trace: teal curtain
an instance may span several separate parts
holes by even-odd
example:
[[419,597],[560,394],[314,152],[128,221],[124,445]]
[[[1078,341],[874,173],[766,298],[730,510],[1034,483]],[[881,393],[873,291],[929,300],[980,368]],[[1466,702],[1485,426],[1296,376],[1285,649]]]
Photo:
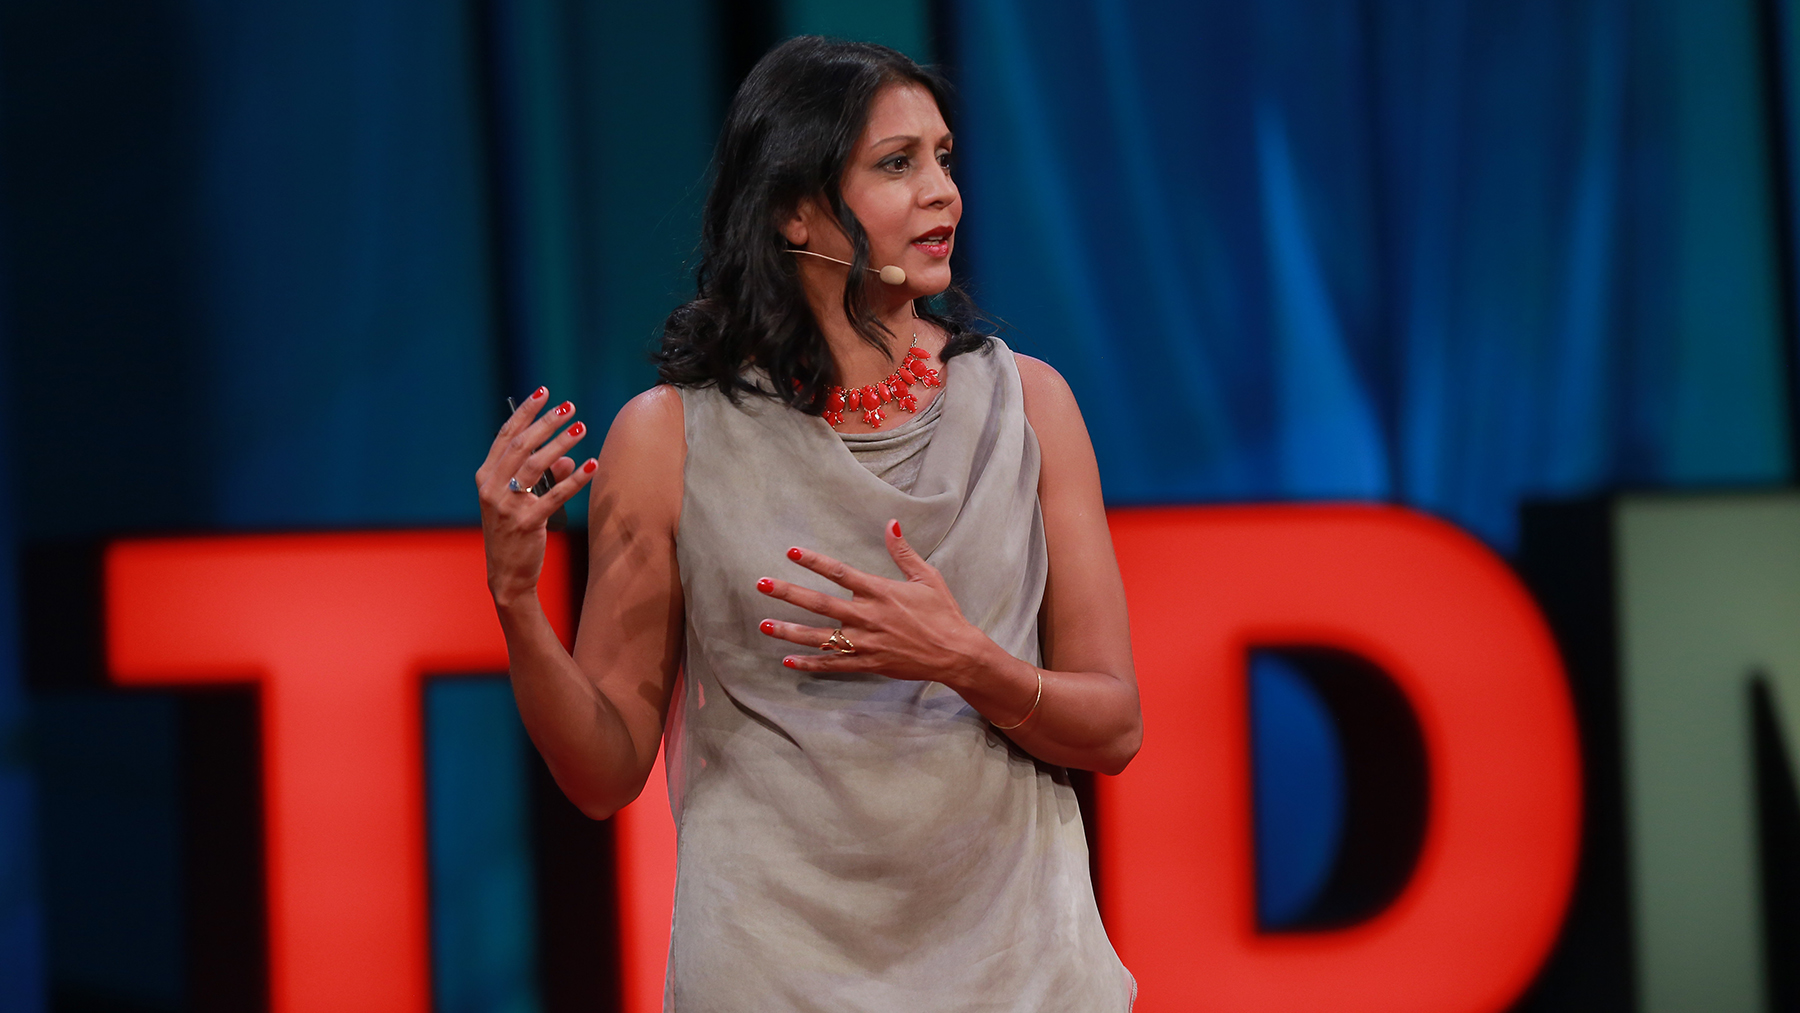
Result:
[[963,159],[971,276],[988,309],[1013,325],[1012,340],[1064,370],[1094,431],[1108,496],[1116,503],[1351,497],[1405,502],[1454,520],[1504,550],[1515,544],[1517,503],[1627,485],[1768,484],[1788,477],[1785,394],[1767,145],[1752,2],[1503,2],[1499,0],[1215,3],[970,0],[955,7],[965,99]]
[[[598,437],[620,405],[655,381],[647,357],[666,312],[685,296],[721,92],[712,4],[693,0],[658,5],[490,0],[448,5],[392,0],[256,7],[202,0],[79,4],[0,4],[0,140],[21,157],[0,191],[11,301],[5,314],[12,417],[27,424],[10,473],[94,483],[88,495],[19,497],[16,532],[34,547],[135,533],[432,526],[476,521],[471,475],[503,414],[503,398],[542,383],[577,402]],[[181,696],[63,685],[52,672],[31,708],[46,852],[39,878],[20,850],[32,840],[25,820],[0,822],[0,885],[43,883],[49,917],[48,985],[55,1001],[182,1009],[196,994],[186,975],[179,766],[185,708]],[[526,741],[501,681],[437,681],[426,692],[435,996],[441,1010],[539,1009]],[[0,959],[40,965],[23,936]],[[9,717],[16,679],[0,680],[0,728]]]
[[[481,71],[474,21],[462,6],[395,0],[263,5],[155,0],[145,3],[7,4],[0,8],[0,148],[9,156],[0,202],[4,235],[10,479],[35,474],[34,493],[14,496],[18,533],[33,546],[138,533],[423,526],[476,522],[471,476],[501,416]],[[202,991],[188,976],[181,766],[187,708],[180,693],[126,693],[60,682],[59,672],[39,673],[32,714],[51,1001],[60,1008],[188,1009]],[[478,918],[502,882],[529,923],[529,827],[507,808],[524,790],[470,781],[462,815],[483,830],[484,861],[512,875],[468,874],[433,844],[435,921]],[[24,999],[9,968],[32,958],[19,919],[21,853],[10,815],[0,818],[0,882],[5,888],[4,1003]],[[525,746],[515,719],[434,736],[434,759],[455,775],[454,756],[500,752],[518,763]],[[514,989],[513,1009],[531,1006],[530,953],[499,969],[487,956],[464,962]],[[4,802],[14,802],[15,680],[0,681]],[[0,669],[11,671],[17,637],[0,638]],[[519,940],[500,940],[484,952],[506,956]],[[0,566],[0,591],[11,594],[10,567]],[[492,996],[488,981],[466,990]]]
[[[516,394],[543,384],[573,400],[596,432],[581,452],[592,454],[618,408],[656,382],[649,359],[668,311],[691,295],[700,208],[720,102],[710,5],[702,0],[674,0],[661,4],[579,3],[568,0],[521,0],[493,5],[489,29],[493,49],[495,208],[501,262],[498,278],[509,378]],[[569,508],[581,517],[585,496]]]

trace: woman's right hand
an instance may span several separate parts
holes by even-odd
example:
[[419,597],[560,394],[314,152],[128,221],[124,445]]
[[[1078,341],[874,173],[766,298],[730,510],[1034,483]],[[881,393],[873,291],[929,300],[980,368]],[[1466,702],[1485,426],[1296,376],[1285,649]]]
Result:
[[[571,416],[575,407],[568,401],[537,418],[547,405],[547,388],[540,387],[513,413],[500,430],[476,476],[480,502],[489,587],[497,605],[503,608],[517,600],[534,595],[544,556],[548,518],[591,480],[598,463],[590,457],[579,469],[565,452],[587,434],[585,424],[576,421],[557,431]],[[530,492],[545,470],[551,471],[556,483],[541,497]],[[512,480],[520,491],[513,491]]]

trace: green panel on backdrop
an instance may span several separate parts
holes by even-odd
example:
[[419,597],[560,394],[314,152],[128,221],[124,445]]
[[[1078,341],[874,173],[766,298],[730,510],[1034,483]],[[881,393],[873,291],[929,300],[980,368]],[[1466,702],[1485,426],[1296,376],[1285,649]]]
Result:
[[1765,1007],[1750,690],[1758,674],[1769,681],[1788,743],[1800,732],[1800,494],[1733,497],[1634,497],[1621,500],[1616,517],[1623,717],[1640,1006],[1643,1013],[1762,1013]]
[[665,0],[656,4],[613,3],[586,24],[583,42],[589,63],[586,85],[592,98],[578,127],[591,140],[587,166],[588,197],[579,210],[592,251],[582,284],[595,300],[593,326],[602,339],[585,347],[580,358],[589,419],[603,428],[622,404],[656,382],[649,360],[669,311],[693,295],[692,272],[697,263],[700,217],[718,119],[712,5],[704,0]]
[[1644,12],[1666,19],[1671,44],[1673,139],[1676,149],[1675,256],[1678,376],[1674,409],[1669,478],[1677,485],[1781,480],[1788,476],[1786,405],[1772,183],[1758,50],[1755,0],[1662,0]]
[[[1785,237],[1790,245],[1785,265],[1790,271],[1789,276],[1780,280],[1786,289],[1791,306],[1800,301],[1800,249],[1793,248],[1800,245],[1800,3],[1795,0],[1766,0],[1774,14],[1774,72],[1780,88],[1777,111],[1783,114],[1775,126],[1782,133],[1769,143],[1785,145],[1780,162],[1788,174],[1785,179],[1788,219]],[[1789,372],[1785,377],[1790,392],[1800,389],[1800,374]],[[1800,370],[1800,354],[1787,363],[1789,370]],[[1800,406],[1789,405],[1791,423]],[[1795,437],[1795,427],[1790,429],[1790,440]]]
[[[519,395],[541,383],[576,402],[579,414],[596,432],[577,453],[594,455],[612,417],[625,402],[657,382],[649,357],[668,312],[690,296],[710,154],[718,120],[712,5],[704,0],[669,0],[656,4],[535,1],[505,8],[496,35],[501,64],[509,70],[497,116],[507,154],[504,232],[514,259],[506,268]],[[569,507],[577,523],[585,513],[585,496]]]
[[784,0],[778,7],[778,26],[783,36],[814,34],[878,43],[898,50],[921,62],[933,61],[929,5],[923,0],[896,0],[882,3],[856,2],[852,0]]
[[560,0],[529,0],[504,6],[496,14],[489,32],[496,66],[493,85],[497,139],[494,169],[505,181],[498,226],[504,233],[504,266],[509,336],[525,345],[515,366],[525,375],[510,377],[519,388],[508,393],[519,398],[540,384],[547,385],[558,399],[576,396],[577,352],[583,342],[582,319],[585,302],[579,290],[582,221],[576,212],[582,188],[580,150],[588,139],[574,120],[581,97],[577,71],[591,54],[568,46],[570,11]]

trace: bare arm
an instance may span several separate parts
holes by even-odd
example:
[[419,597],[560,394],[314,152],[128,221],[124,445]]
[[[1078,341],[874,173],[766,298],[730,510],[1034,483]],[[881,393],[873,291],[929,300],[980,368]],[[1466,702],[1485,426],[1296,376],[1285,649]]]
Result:
[[[1063,376],[1041,361],[1021,354],[1018,358],[1027,418],[1038,438],[1042,454],[1039,489],[1049,560],[1049,572],[1042,613],[1044,681],[1042,700],[1030,719],[1007,735],[1033,755],[1063,765],[1116,775],[1135,755],[1142,741],[1141,712],[1130,647],[1126,599],[1107,524],[1096,457],[1078,405]],[[983,701],[969,700],[985,715],[1003,724],[1019,720],[1035,694],[1036,679],[1029,666],[1010,657],[992,664],[996,675],[972,693]]]
[[[776,580],[766,581],[763,591],[838,622],[857,646],[856,655],[795,655],[785,660],[789,667],[809,671],[872,671],[898,678],[928,679],[949,685],[992,722],[1003,726],[1026,720],[1006,733],[1021,747],[1046,762],[1107,773],[1121,772],[1140,748],[1142,728],[1123,588],[1107,526],[1095,457],[1075,400],[1061,376],[1043,362],[1020,356],[1026,413],[1043,450],[1039,489],[1050,562],[1043,612],[1044,669],[1011,656],[964,618],[938,572],[915,553],[894,524],[887,531],[888,549],[906,578],[900,582],[872,576],[811,550],[800,550],[793,560],[853,591],[849,601]],[[826,629],[769,620],[763,627],[764,634],[815,648],[831,632]]]
[[642,791],[658,752],[670,694],[680,663],[683,607],[674,549],[680,507],[685,446],[679,393],[661,386],[633,399],[618,414],[593,469],[589,519],[589,575],[577,640],[572,655],[558,642],[537,599],[535,568],[527,581],[519,564],[496,563],[496,542],[505,543],[505,530],[489,531],[490,584],[508,645],[513,689],[524,724],[563,792],[589,817],[604,818],[631,801]]

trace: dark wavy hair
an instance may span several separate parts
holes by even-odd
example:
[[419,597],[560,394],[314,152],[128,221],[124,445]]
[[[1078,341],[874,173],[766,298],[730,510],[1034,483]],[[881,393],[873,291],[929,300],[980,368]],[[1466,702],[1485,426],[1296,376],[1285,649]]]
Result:
[[[675,309],[665,323],[660,347],[653,357],[663,382],[690,387],[716,386],[735,401],[744,392],[773,397],[812,415],[822,411],[826,388],[837,382],[828,346],[806,299],[782,226],[807,196],[822,196],[855,249],[842,301],[848,321],[865,341],[886,351],[891,334],[874,315],[867,292],[869,245],[864,229],[842,198],[840,183],[878,91],[893,83],[914,83],[928,90],[949,122],[951,88],[942,76],[894,50],[871,44],[804,35],[787,41],[761,58],[740,87],[728,110],[714,156],[714,176],[705,205],[696,298]],[[966,293],[954,285],[938,297],[913,301],[918,316],[941,327],[950,336],[940,358],[988,348],[990,338],[974,329],[980,317]],[[763,388],[745,368],[753,364],[766,374],[774,389]]]

